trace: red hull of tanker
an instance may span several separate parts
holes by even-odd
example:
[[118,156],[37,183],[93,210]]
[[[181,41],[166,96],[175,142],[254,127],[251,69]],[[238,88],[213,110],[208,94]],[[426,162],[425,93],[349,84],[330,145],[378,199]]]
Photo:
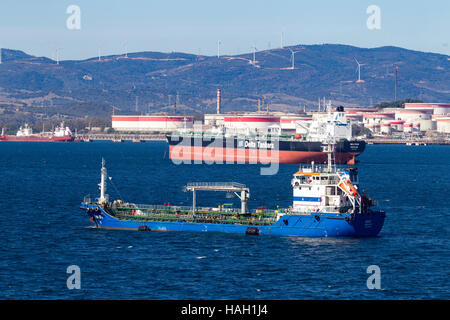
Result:
[[[242,163],[284,163],[288,164],[309,163],[313,161],[317,163],[325,163],[327,160],[327,154],[323,152],[299,151],[276,151],[252,149],[220,148],[169,145],[169,156],[171,160],[186,161],[201,161],[219,163],[229,163],[233,162]],[[355,157],[361,153],[350,153],[335,153],[336,163],[343,164],[349,164],[351,165],[355,163]]]
[[73,141],[74,138],[71,136],[65,136],[57,137],[51,136],[53,137],[32,136],[23,137],[19,136],[12,136],[2,135],[4,136],[0,136],[0,141],[4,141],[25,142],[68,142]]

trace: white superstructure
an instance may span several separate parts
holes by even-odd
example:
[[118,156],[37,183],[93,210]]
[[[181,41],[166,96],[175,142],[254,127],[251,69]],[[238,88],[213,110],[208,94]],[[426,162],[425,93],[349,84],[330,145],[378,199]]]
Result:
[[25,124],[24,127],[19,127],[19,129],[16,134],[16,136],[20,137],[24,137],[31,136],[33,133],[32,128],[27,125],[29,124]]
[[325,116],[317,118],[315,121],[311,121],[309,125],[305,125],[304,121],[299,121],[295,122],[297,126],[296,132],[303,135],[306,130],[306,139],[312,141],[324,141],[325,138],[331,136],[337,141],[346,139],[347,140],[352,140],[352,127],[351,122],[347,120],[346,115],[342,106],[337,107],[335,111],[331,113],[331,107],[329,104],[328,108],[328,112]]
[[62,122],[60,126],[55,128],[54,135],[56,137],[71,136],[72,134],[72,133],[69,127],[64,127],[64,122]]
[[328,155],[328,167],[316,166],[312,163],[310,167],[301,168],[295,173],[291,183],[293,188],[293,212],[299,213],[322,212],[337,212],[335,213],[359,212],[362,201],[365,202],[365,197],[363,200],[358,191],[358,179],[356,169],[338,170],[334,167],[332,160],[332,155],[334,151],[334,145],[330,144],[324,148]]

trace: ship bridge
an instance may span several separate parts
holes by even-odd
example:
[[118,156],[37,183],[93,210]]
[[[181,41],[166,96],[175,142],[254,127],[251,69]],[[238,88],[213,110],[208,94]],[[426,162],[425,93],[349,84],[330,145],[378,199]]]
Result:
[[183,188],[185,192],[191,191],[193,194],[193,201],[192,210],[195,214],[196,206],[196,191],[214,191],[233,192],[241,201],[241,213],[244,214],[247,212],[247,203],[249,198],[250,192],[249,188],[242,184],[235,182],[195,182],[189,183]]

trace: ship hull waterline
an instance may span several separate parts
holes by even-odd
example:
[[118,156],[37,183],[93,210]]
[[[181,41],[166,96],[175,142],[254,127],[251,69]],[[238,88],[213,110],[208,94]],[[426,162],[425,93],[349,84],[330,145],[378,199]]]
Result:
[[81,207],[87,214],[94,227],[101,229],[128,230],[169,231],[220,232],[231,233],[248,234],[249,229],[257,234],[264,235],[277,235],[307,237],[373,237],[378,235],[382,228],[384,223],[385,215],[384,211],[374,211],[370,213],[362,214],[354,214],[344,213],[340,214],[332,213],[290,214],[283,215],[279,220],[270,225],[244,224],[230,224],[208,223],[186,222],[172,222],[145,220],[137,218],[135,219],[119,219],[111,215],[99,205],[82,203]]
[[14,136],[0,136],[0,141],[11,142],[71,142],[75,139],[71,136],[51,137],[31,136],[26,137]]

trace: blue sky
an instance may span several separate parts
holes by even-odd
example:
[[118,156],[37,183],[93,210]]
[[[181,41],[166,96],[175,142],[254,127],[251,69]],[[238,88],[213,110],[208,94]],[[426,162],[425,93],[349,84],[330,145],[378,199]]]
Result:
[[[102,55],[123,53],[127,41],[128,52],[145,51],[179,51],[207,55],[217,55],[217,40],[221,40],[221,54],[233,54],[251,52],[253,44],[260,50],[279,47],[282,31],[285,45],[304,44],[337,43],[368,47],[391,45],[422,51],[450,54],[450,1],[446,0],[394,0],[349,0],[333,1],[323,0],[307,1],[221,0],[192,0],[188,1],[174,0],[112,0],[108,1],[98,0],[43,0],[39,1],[11,0],[2,0],[0,4],[0,47],[22,50],[34,55],[51,57],[56,47],[61,48],[61,59],[81,59],[96,56],[100,46]],[[66,12],[67,6],[74,4],[81,8],[81,30],[68,30],[65,22],[69,16]],[[378,5],[381,11],[381,30],[369,30],[365,24],[369,16],[366,12],[368,5]]]

